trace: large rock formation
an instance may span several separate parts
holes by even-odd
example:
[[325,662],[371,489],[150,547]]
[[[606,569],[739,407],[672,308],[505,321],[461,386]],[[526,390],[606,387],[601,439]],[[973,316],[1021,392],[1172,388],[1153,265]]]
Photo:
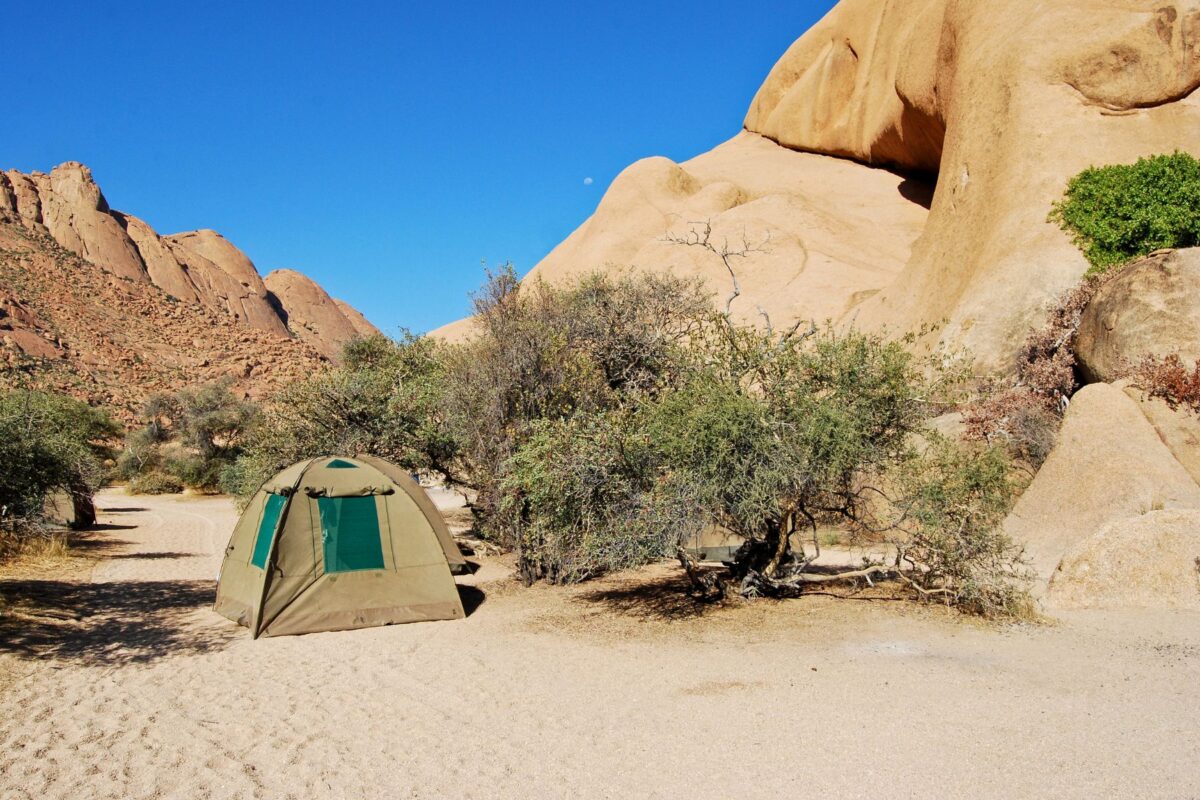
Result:
[[302,340],[307,342],[328,357],[335,358],[340,351],[340,345],[355,338],[379,332],[360,315],[357,325],[346,313],[319,285],[300,273],[285,269],[272,271],[265,277],[265,286],[277,302],[280,312],[290,329]]
[[722,305],[732,289],[732,280],[719,258],[706,250],[670,242],[711,223],[713,244],[739,250],[747,243],[755,251],[733,261],[744,296],[731,307],[736,318],[758,322],[764,310],[777,325],[801,318],[821,320],[842,317],[858,301],[892,282],[910,256],[910,248],[925,223],[928,186],[892,173],[820,155],[794,152],[747,132],[705,154],[679,165],[664,158],[645,159],[629,167],[610,186],[594,215],[536,266],[531,274],[553,282],[609,266],[667,271],[705,277]]
[[185,302],[206,304],[212,306],[211,297],[201,294],[185,263],[181,262],[172,249],[147,223],[131,215],[114,212],[114,216],[121,224],[141,256],[150,281],[170,295]]
[[[226,311],[180,300],[149,282],[120,280],[21,225],[0,222],[0,362],[2,377],[22,376],[22,384],[54,390],[112,410],[125,421],[133,421],[147,395],[226,378],[249,396],[263,397],[288,382],[311,374],[329,363],[316,350],[296,339],[245,326]],[[10,368],[27,366],[34,359],[38,368],[27,373]]]
[[1046,602],[1055,607],[1200,609],[1200,510],[1159,510],[1140,516],[1115,520],[1068,551],[1051,581]]
[[360,312],[348,303],[339,299],[334,298],[333,302],[350,323],[359,337],[365,338],[380,334],[382,332],[375,326]]
[[17,224],[33,233],[48,235],[58,244],[106,273],[135,283],[153,284],[174,299],[228,315],[234,324],[264,331],[284,340],[298,335],[324,354],[334,356],[351,337],[377,332],[363,316],[345,304],[331,306],[322,324],[299,331],[290,330],[252,261],[240,250],[214,230],[199,230],[162,237],[140,218],[111,209],[87,167],[74,161],[56,166],[48,175],[37,171],[27,175],[12,170],[0,174],[0,223]]
[[[1194,480],[1200,485],[1200,416],[1185,407],[1171,408],[1164,400],[1148,397],[1144,391],[1133,386],[1124,386],[1126,393],[1138,403],[1141,411],[1154,428],[1159,438]],[[1125,382],[1118,382],[1119,387]]]
[[337,356],[346,341],[378,332],[357,310],[334,301],[315,283],[295,273],[279,284],[283,299],[274,297],[248,257],[216,231],[202,230],[162,237],[140,218],[111,209],[86,166],[70,161],[45,173],[0,172],[0,365],[17,366],[36,359],[41,367],[33,372],[35,384],[110,407],[129,421],[147,394],[227,377],[250,395],[264,395],[288,381],[305,376]]
[[45,227],[42,223],[41,204],[37,186],[32,178],[14,170],[4,173],[7,180],[8,187],[5,194],[12,199],[8,201],[15,209],[15,220],[28,229],[43,233],[47,232]]
[[1003,364],[1045,304],[1074,284],[1087,268],[1082,257],[1047,216],[1070,176],[1091,165],[1130,162],[1144,155],[1200,148],[1200,17],[1196,3],[1123,0],[1099,4],[1087,0],[983,2],[979,0],[844,0],[795,44],[775,66],[752,103],[744,126],[792,148],[833,154],[869,163],[939,174],[929,221],[905,269],[886,289],[865,302],[857,318],[864,324],[904,331],[946,319],[939,338],[970,347],[986,365]]
[[40,201],[41,220],[52,237],[64,247],[105,270],[125,279],[141,282],[150,282],[144,264],[136,247],[116,218],[109,213],[108,205],[87,167],[77,162],[66,162],[54,168],[49,175],[35,173],[31,176],[37,188]]
[[1083,374],[1090,381],[1115,381],[1147,355],[1157,356],[1178,355],[1193,364],[1200,353],[1200,247],[1156,254],[1123,268],[1099,288],[1081,318],[1075,350]]
[[245,325],[286,336],[289,328],[269,301],[268,291],[253,264],[243,253],[214,231],[203,230],[162,237],[173,255],[190,276],[202,302],[210,307],[228,310],[237,319]]
[[[691,221],[711,220],[718,240],[773,237],[768,252],[737,260],[745,291],[734,311],[743,319],[758,319],[761,305],[778,325],[798,318],[829,317],[895,333],[932,328],[923,346],[941,343],[971,349],[983,369],[1004,367],[1049,304],[1075,284],[1087,269],[1085,259],[1048,215],[1072,175],[1093,164],[1129,163],[1144,155],[1200,148],[1200,11],[1194,3],[1126,0],[1097,4],[1089,0],[984,2],[980,0],[844,0],[795,43],[772,69],[750,105],[742,135],[680,166],[660,158],[637,162],[616,179],[593,216],[534,268],[533,274],[551,280],[606,266],[670,269],[707,276],[722,301],[730,278],[710,254],[663,243],[664,235],[685,232]],[[441,334],[461,337],[468,327],[454,324]]]
[[1065,554],[1111,523],[1166,509],[1200,509],[1200,487],[1159,438],[1159,434],[1139,409],[1137,402],[1116,386],[1094,383],[1076,394],[1068,410],[1055,447],[1005,523],[1005,531],[1024,544],[1032,566],[1045,582],[1054,574]]

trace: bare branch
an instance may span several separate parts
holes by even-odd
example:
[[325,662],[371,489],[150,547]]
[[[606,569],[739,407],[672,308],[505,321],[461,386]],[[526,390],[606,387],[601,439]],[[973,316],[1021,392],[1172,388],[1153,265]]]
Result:
[[762,242],[752,243],[743,229],[740,248],[736,249],[731,248],[727,237],[723,238],[719,247],[713,241],[713,232],[711,220],[689,222],[688,232],[683,235],[668,233],[663,237],[663,241],[684,246],[700,247],[720,258],[732,281],[732,291],[726,301],[724,314],[728,320],[731,316],[732,303],[742,294],[741,286],[731,262],[735,258],[746,258],[752,254],[769,252],[767,246],[772,239],[769,230]]

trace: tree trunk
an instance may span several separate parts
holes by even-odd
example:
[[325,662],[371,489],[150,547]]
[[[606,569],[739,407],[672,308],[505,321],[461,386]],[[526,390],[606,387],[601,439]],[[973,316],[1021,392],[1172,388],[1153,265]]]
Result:
[[773,554],[761,573],[769,577],[774,577],[783,561],[787,557],[790,547],[790,537],[794,527],[794,514],[790,512],[785,515],[781,524],[776,528]]
[[676,555],[694,588],[697,598],[706,602],[714,602],[725,599],[725,586],[718,576],[704,574],[682,546],[677,546]]

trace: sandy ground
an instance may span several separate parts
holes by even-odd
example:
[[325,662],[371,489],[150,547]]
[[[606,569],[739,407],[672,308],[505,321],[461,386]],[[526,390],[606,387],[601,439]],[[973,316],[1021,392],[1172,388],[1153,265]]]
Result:
[[0,591],[43,607],[19,629],[0,629],[0,659],[14,676],[0,692],[0,798],[535,798],[546,797],[701,798],[805,796],[979,798],[1200,797],[1200,615],[1074,615],[1054,625],[996,629],[904,603],[813,598],[779,603],[760,601],[704,612],[662,585],[665,567],[569,590],[515,587],[495,559],[461,583],[471,615],[465,620],[255,641],[207,608],[234,509],[225,499],[145,498],[106,492],[91,581],[4,579]]

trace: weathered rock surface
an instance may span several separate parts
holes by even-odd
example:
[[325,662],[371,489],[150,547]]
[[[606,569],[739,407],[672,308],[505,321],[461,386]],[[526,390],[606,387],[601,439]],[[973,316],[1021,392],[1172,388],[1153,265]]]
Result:
[[42,223],[41,202],[39,198],[37,186],[30,177],[14,170],[9,170],[5,174],[8,180],[16,210],[18,220],[23,226],[39,232],[46,233],[45,227]]
[[884,290],[864,302],[856,318],[861,324],[901,331],[947,319],[936,334],[941,340],[969,347],[986,367],[1004,364],[1046,305],[1077,281],[1088,265],[1047,215],[1071,176],[1093,164],[1128,163],[1142,156],[1178,150],[1200,151],[1200,10],[1194,2],[1113,2],[1013,0],[1001,4],[952,0],[842,0],[820,23],[798,40],[776,64],[751,105],[744,126],[792,148],[849,157],[863,162],[939,173],[929,220],[903,272]]
[[1200,247],[1155,254],[1126,267],[1103,283],[1082,315],[1076,342],[1076,356],[1086,379],[1093,381],[1114,381],[1147,355],[1160,357],[1175,354],[1191,365],[1200,357]]
[[266,288],[276,299],[289,328],[302,340],[307,342],[330,359],[336,359],[344,344],[363,335],[355,324],[321,287],[301,273],[286,269],[269,272],[264,281]]
[[1142,413],[1154,428],[1159,438],[1194,480],[1200,484],[1200,416],[1185,408],[1172,409],[1166,402],[1160,399],[1147,397],[1143,391],[1133,386],[1123,386],[1124,382],[1119,382],[1129,396],[1137,402]]
[[[244,326],[228,312],[178,300],[151,283],[116,280],[79,257],[52,245],[49,239],[14,223],[0,224],[0,366],[15,367],[37,358],[40,367],[22,379],[36,387],[61,392],[113,410],[122,420],[133,421],[147,395],[230,377],[238,389],[254,397],[264,397],[291,380],[306,376],[328,363],[316,350],[296,339]],[[3,375],[14,376],[13,370],[0,370]]]
[[167,240],[201,256],[217,266],[244,286],[259,295],[265,295],[266,291],[263,280],[253,262],[240,250],[219,233],[210,229],[201,229],[165,236]]
[[723,306],[733,282],[719,258],[703,249],[667,242],[665,236],[685,237],[695,222],[712,224],[712,242],[739,250],[744,240],[762,250],[733,260],[744,295],[731,306],[736,318],[761,322],[761,308],[777,327],[800,318],[822,320],[840,317],[864,297],[890,283],[902,268],[925,221],[928,187],[889,172],[819,155],[789,151],[757,135],[745,133],[682,165],[663,158],[646,159],[628,167],[611,185],[593,216],[542,260],[530,274],[554,282],[610,266],[663,271],[705,278]]
[[1200,488],[1163,443],[1134,400],[1119,388],[1108,384],[1091,384],[1075,394],[1067,413],[1056,445],[1004,524],[1005,530],[1025,547],[1033,567],[1043,580],[1048,580],[1065,555],[1110,523],[1165,509],[1200,509]]
[[34,172],[31,176],[38,189],[42,221],[52,237],[62,246],[103,269],[128,280],[146,283],[150,280],[139,252],[117,219],[110,215],[108,205],[87,167],[77,162],[66,162],[54,168],[49,175]]
[[11,181],[5,173],[0,172],[0,222],[19,222],[20,219],[17,210],[17,202],[15,193]]
[[162,237],[178,261],[188,270],[202,302],[210,307],[226,309],[245,325],[285,336],[289,334],[287,326],[270,303],[267,289],[252,262],[238,249],[214,231],[201,230]]
[[206,302],[207,298],[201,297],[193,280],[167,243],[145,222],[136,217],[118,212],[112,212],[114,217],[122,226],[143,260],[150,281],[171,295],[186,302]]
[[1045,602],[1054,607],[1200,609],[1200,510],[1159,510],[1139,516],[1114,520],[1095,534],[1069,549],[1051,580]]
[[380,334],[381,332],[360,312],[350,304],[335,298],[333,301],[354,328],[359,336],[365,338]]
[[[0,174],[0,223],[18,223],[29,230],[52,237],[57,244],[104,271],[130,281],[154,284],[175,299],[232,315],[239,324],[288,338],[294,335],[274,307],[259,272],[245,254],[214,230],[199,230],[162,238],[140,218],[110,209],[87,167],[76,162],[67,162],[54,168],[49,175],[36,172],[26,175],[12,170]],[[347,306],[342,315],[350,326],[374,330],[362,315]],[[338,350],[345,339],[316,343],[310,330],[304,335],[323,352]]]
[[[981,3],[964,0],[844,0],[785,53],[760,87],[744,120],[746,132],[683,165],[656,158],[635,163],[616,179],[593,216],[537,265],[532,273],[550,281],[606,266],[680,271],[709,278],[720,303],[728,292],[729,276],[711,254],[663,242],[664,234],[685,232],[689,222],[711,220],[717,240],[773,237],[768,251],[736,262],[745,290],[734,312],[743,320],[761,320],[760,305],[776,324],[826,315],[863,327],[900,333],[928,327],[924,348],[943,344],[970,349],[981,369],[1004,368],[1050,304],[1078,281],[1088,264],[1062,231],[1046,218],[1070,177],[1092,164],[1127,163],[1155,153],[1200,149],[1200,58],[1200,10],[1192,3],[1150,4],[1127,0],[1097,6],[1089,1]],[[434,333],[450,339],[469,335],[470,323],[454,323]],[[830,166],[815,153],[846,159]],[[924,177],[903,179],[886,168]],[[772,148],[761,137],[791,149]]]

